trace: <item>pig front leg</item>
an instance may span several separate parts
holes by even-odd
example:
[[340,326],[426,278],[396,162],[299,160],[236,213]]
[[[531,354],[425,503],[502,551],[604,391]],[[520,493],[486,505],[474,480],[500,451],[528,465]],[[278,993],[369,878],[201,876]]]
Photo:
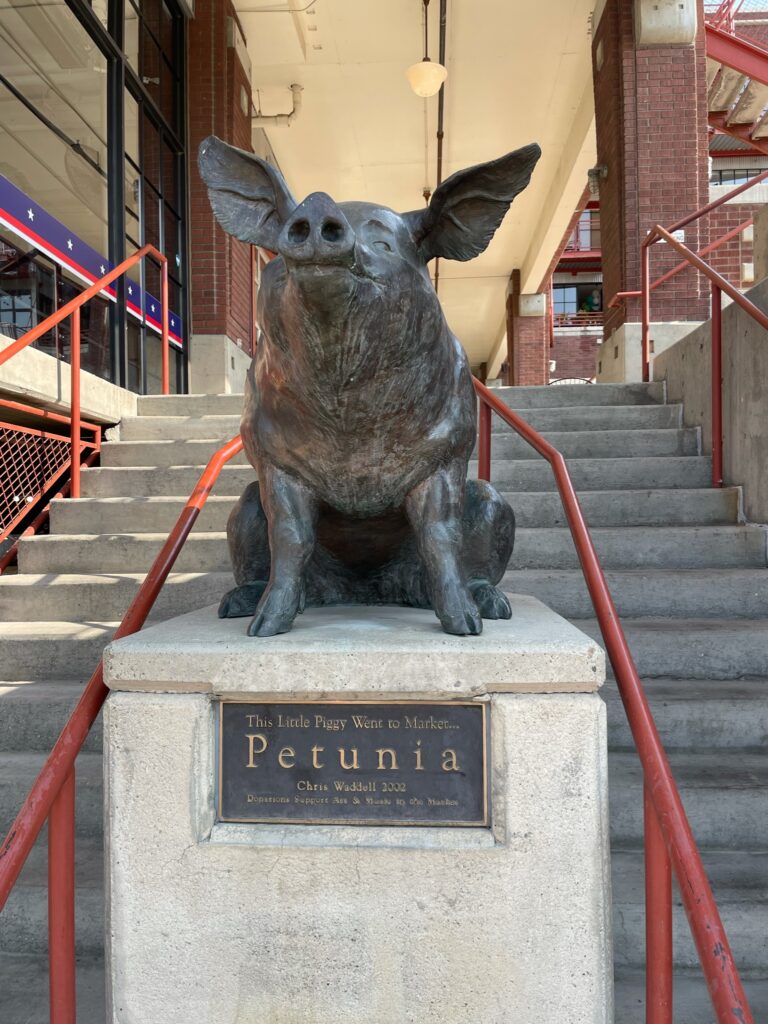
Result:
[[454,460],[417,485],[407,496],[405,504],[406,513],[414,531],[419,552],[424,563],[432,604],[445,632],[457,635],[479,635],[482,631],[481,615],[460,570],[463,541],[462,516],[466,466],[461,460]]
[[267,519],[271,562],[269,581],[247,631],[249,636],[265,637],[289,631],[297,613],[303,610],[305,596],[304,571],[315,547],[317,515],[317,501],[312,491],[296,478],[263,462],[258,467],[261,499]]

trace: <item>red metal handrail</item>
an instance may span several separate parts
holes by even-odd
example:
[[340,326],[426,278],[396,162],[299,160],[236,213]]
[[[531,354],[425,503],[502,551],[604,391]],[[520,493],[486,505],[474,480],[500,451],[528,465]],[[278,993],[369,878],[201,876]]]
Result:
[[722,350],[722,292],[727,295],[762,327],[768,331],[768,316],[697,254],[673,237],[667,229],[656,224],[642,244],[642,278],[645,284],[642,308],[642,339],[643,379],[648,382],[650,374],[650,307],[647,283],[649,276],[649,246],[660,239],[678,251],[693,266],[710,280],[712,289],[711,324],[712,350],[711,354],[712,370],[711,406],[712,410],[712,482],[714,487],[721,487],[723,483],[722,459],[722,372],[721,368]]
[[[673,236],[673,232],[683,228],[764,180],[768,179],[767,169],[712,202],[665,228],[657,224],[648,233],[641,243],[641,290],[618,292],[608,304],[615,309],[623,298],[641,298],[641,342],[642,380],[647,383],[650,379],[650,303],[651,293],[668,280],[685,269],[692,266],[708,278],[711,285],[711,353],[712,369],[711,392],[712,427],[712,485],[720,488],[723,484],[722,393],[722,292],[726,294],[768,331],[768,317],[702,258],[720,245],[739,234],[754,222],[749,218],[697,252],[693,251]],[[656,280],[650,282],[650,247],[661,240],[683,255],[681,262]]]
[[669,882],[670,870],[674,871],[719,1024],[754,1024],[720,916],[675,782],[642,685],[563,456],[493,392],[475,379],[474,384],[480,400],[479,478],[490,480],[491,432],[491,409],[551,465],[596,615],[641,762],[645,789],[645,823],[647,953],[646,958],[646,1024],[672,1024],[671,1007],[672,979],[672,894]]
[[161,378],[162,394],[167,395],[170,390],[169,333],[169,286],[167,257],[161,253],[153,245],[147,244],[99,279],[78,295],[0,352],[0,367],[65,319],[71,316],[70,395],[71,439],[71,497],[80,498],[80,461],[74,455],[80,449],[81,415],[80,379],[81,375],[81,344],[80,313],[82,306],[147,256],[151,257],[161,265],[161,359],[162,363]]
[[[685,217],[668,226],[666,230],[672,233],[685,227],[728,202],[768,178],[768,169],[767,169]],[[696,255],[703,257],[740,234],[753,224],[753,218],[751,217],[725,233],[698,251]],[[683,260],[649,285],[649,290],[653,291],[691,265],[687,260]],[[608,309],[618,308],[621,300],[628,298],[642,298],[644,293],[642,289],[617,292],[608,303]],[[643,247],[650,244],[648,237],[643,242]]]
[[[64,727],[0,848],[0,907],[1,911],[47,818],[49,822],[49,916],[50,1024],[75,1024],[74,881],[74,780],[75,760],[108,694],[103,678],[103,663],[101,659]],[[238,435],[213,454],[114,635],[115,640],[134,633],[142,627],[224,465],[242,449],[242,439]]]

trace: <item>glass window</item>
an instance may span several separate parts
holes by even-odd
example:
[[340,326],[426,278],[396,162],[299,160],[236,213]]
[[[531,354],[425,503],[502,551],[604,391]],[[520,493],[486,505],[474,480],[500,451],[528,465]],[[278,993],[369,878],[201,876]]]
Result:
[[0,133],[5,137],[0,155],[0,172],[101,254],[107,252],[107,193],[106,60],[66,6],[33,2],[15,5],[6,0],[0,0]]
[[[0,172],[29,197],[30,227],[25,236],[8,230],[0,241],[0,332],[19,335],[85,287],[82,280],[70,271],[70,259],[77,263],[78,239],[91,249],[80,262],[88,279],[109,259],[118,262],[149,242],[168,255],[172,311],[184,320],[186,273],[183,255],[185,200],[182,156],[184,135],[182,78],[184,49],[184,20],[176,0],[124,0],[123,55],[106,56],[109,0],[87,0],[97,20],[87,30],[73,14],[68,0],[0,0]],[[81,315],[83,367],[141,391],[154,379],[153,349],[159,335],[106,299],[84,308]],[[141,288],[159,300],[161,276],[157,265],[147,262],[129,273],[125,297],[139,306]],[[120,189],[107,189],[108,147],[122,135],[125,141],[123,160],[123,204],[115,202]],[[126,87],[120,102],[109,107],[124,122],[117,132],[108,132],[107,85],[123,61]],[[60,358],[69,358],[69,327],[63,323],[36,344]],[[54,260],[31,247],[38,243],[31,223],[36,216],[50,234],[41,231]],[[173,355],[172,379],[182,382],[185,358]],[[46,212],[63,226],[63,233],[43,217]]]
[[746,182],[768,169],[768,168],[722,168],[713,170],[710,180],[711,184],[727,184],[735,187]]
[[578,309],[577,286],[553,285],[553,309],[555,314],[575,313]]

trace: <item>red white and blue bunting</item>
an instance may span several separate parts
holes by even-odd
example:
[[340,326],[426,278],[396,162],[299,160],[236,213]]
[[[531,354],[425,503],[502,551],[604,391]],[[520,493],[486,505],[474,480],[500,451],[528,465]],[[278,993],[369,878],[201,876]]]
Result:
[[[91,285],[115,266],[83,241],[0,173],[0,223],[8,228],[86,284]],[[161,302],[133,281],[126,278],[126,310],[155,332],[161,333]],[[183,348],[183,323],[178,314],[172,311],[169,315],[169,339],[178,348]],[[117,296],[113,284],[100,293],[114,302]]]

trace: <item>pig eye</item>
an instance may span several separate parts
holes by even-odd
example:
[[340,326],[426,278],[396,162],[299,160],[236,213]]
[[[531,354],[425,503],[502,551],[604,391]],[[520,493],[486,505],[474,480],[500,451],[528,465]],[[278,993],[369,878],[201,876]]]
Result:
[[392,250],[390,245],[385,241],[381,240],[377,240],[373,242],[373,246],[383,251],[391,252]]

